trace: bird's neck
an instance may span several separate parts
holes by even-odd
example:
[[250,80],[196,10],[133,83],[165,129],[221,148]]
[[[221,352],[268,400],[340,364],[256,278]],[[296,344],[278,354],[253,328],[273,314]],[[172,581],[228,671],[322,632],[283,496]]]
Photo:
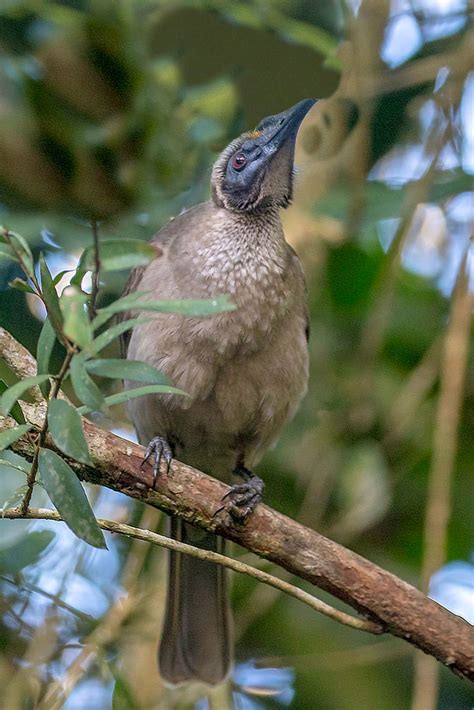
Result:
[[248,290],[256,296],[267,289],[272,290],[275,284],[280,280],[286,268],[288,259],[288,247],[285,241],[278,209],[262,212],[230,212],[223,209],[221,228],[209,235],[204,244],[198,245],[196,257],[200,264],[200,276],[208,286],[209,293],[227,293],[231,295],[242,296]]

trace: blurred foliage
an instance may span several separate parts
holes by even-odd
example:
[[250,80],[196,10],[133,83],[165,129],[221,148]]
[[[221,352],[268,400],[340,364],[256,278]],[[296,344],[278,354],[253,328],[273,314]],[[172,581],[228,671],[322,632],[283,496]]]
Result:
[[[433,425],[439,387],[439,366],[453,286],[474,222],[472,182],[472,64],[468,50],[474,36],[467,2],[456,3],[375,1],[314,3],[309,0],[36,1],[8,0],[0,8],[0,221],[26,237],[36,262],[42,250],[52,275],[77,268],[79,254],[91,244],[90,219],[99,219],[101,239],[146,239],[179,210],[207,198],[211,162],[228,141],[263,117],[310,95],[321,98],[300,131],[297,156],[299,176],[294,207],[284,215],[286,234],[306,263],[312,321],[310,391],[296,418],[261,465],[268,503],[341,542],[416,585],[423,556],[422,526],[433,447]],[[108,551],[92,549],[58,525],[0,520],[0,664],[5,708],[38,707],[38,700],[72,679],[69,695],[59,708],[191,707],[194,700],[161,687],[154,665],[164,590],[165,555],[140,543],[107,537]],[[238,664],[232,686],[235,707],[397,710],[411,705],[412,649],[398,639],[366,637],[318,617],[295,601],[240,577],[233,580]],[[448,559],[468,561],[472,553],[474,378],[471,365],[467,379],[453,489]],[[44,315],[30,296],[7,285],[22,274],[15,262],[0,260],[1,323],[35,353]],[[88,491],[95,514],[153,528],[162,524],[160,516],[108,491]],[[439,709],[462,710],[474,702],[468,686],[443,669]],[[121,292],[126,272],[104,272],[99,306],[105,306]],[[21,471],[0,477],[0,497],[6,501],[25,479]],[[98,421],[121,431],[128,426],[121,408]],[[95,373],[94,380],[105,397],[114,391],[110,381]],[[0,361],[0,378],[10,384],[13,376]],[[63,354],[56,343],[51,360],[56,368]],[[105,357],[119,357],[110,344]]]

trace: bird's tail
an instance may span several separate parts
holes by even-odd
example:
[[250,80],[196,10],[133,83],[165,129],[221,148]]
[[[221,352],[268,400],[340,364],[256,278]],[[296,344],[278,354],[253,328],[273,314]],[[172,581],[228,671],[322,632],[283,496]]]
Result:
[[[227,577],[227,571],[222,566],[202,561],[184,554],[170,552],[166,611],[159,651],[159,665],[163,681],[176,685],[192,680],[198,680],[214,685],[223,681],[229,672],[232,662],[232,625]],[[171,536],[175,539],[206,549],[223,553],[225,540],[171,517]]]

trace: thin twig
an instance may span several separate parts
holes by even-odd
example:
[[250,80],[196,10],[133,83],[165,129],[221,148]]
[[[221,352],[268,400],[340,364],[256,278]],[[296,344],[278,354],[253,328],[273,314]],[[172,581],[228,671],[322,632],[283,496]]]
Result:
[[[100,654],[105,645],[110,645],[123,625],[140,604],[140,596],[137,592],[137,582],[141,570],[145,561],[147,546],[143,546],[136,538],[130,548],[121,576],[121,591],[115,599],[107,612],[96,627],[81,644],[79,653],[61,676],[54,680],[49,686],[40,706],[51,710],[55,708],[60,708],[86,673],[93,662]],[[153,517],[156,521],[161,512],[150,508],[144,508],[144,513],[142,517],[151,523]]]
[[0,575],[0,580],[1,580],[19,589],[30,591],[42,596],[51,601],[53,601],[56,606],[70,613],[82,621],[91,624],[96,624],[96,618],[70,605],[62,600],[55,594],[53,594],[24,579],[17,581],[3,575]]
[[[315,610],[347,626],[374,634],[384,633],[384,629],[381,625],[365,619],[355,617],[334,608],[301,589],[265,572],[240,561],[215,552],[195,547],[150,531],[134,527],[114,521],[98,519],[98,523],[101,528],[110,532],[145,541],[164,548],[189,555],[198,559],[215,563],[237,572],[242,573],[298,599]],[[61,521],[61,516],[55,511],[47,509],[29,509],[27,514],[23,514],[20,509],[0,509],[0,517],[8,519],[22,518]]]
[[94,254],[94,269],[92,275],[91,295],[90,296],[88,308],[89,312],[89,316],[91,320],[96,316],[96,306],[100,285],[100,267],[101,265],[100,260],[98,222],[95,218],[91,222],[91,228],[93,240]]
[[[45,443],[48,431],[48,418],[46,416],[39,434],[35,449],[31,467],[27,475],[27,488],[24,496],[22,500],[20,508],[23,514],[27,512],[32,496],[38,470],[39,460],[39,454]],[[57,398],[63,381],[68,371],[72,358],[77,351],[74,346],[70,345],[69,346],[58,374],[54,379],[54,383],[49,398],[49,402]]]
[[[421,580],[422,591],[428,592],[431,576],[444,564],[446,557],[447,534],[451,507],[451,490],[458,439],[458,431],[461,414],[464,386],[467,368],[471,317],[474,304],[474,299],[469,287],[469,277],[467,271],[467,250],[458,275],[452,304],[451,316],[445,339],[441,375],[441,386],[437,410],[434,436],[432,465],[429,482],[424,531],[424,553]],[[434,710],[437,704],[438,686],[438,670],[432,659],[417,654],[415,666],[415,680],[412,710]]]

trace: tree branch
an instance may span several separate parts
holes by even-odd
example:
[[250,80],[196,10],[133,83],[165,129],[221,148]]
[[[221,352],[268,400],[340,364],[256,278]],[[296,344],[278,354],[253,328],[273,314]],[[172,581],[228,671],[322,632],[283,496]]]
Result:
[[[193,557],[220,565],[237,572],[242,573],[298,599],[313,609],[344,625],[373,634],[380,634],[384,632],[384,627],[369,620],[358,618],[336,609],[303,590],[275,576],[240,561],[212,551],[199,548],[193,546],[148,530],[109,520],[97,519],[99,527],[109,532],[123,535],[135,539],[141,540],[164,548],[189,555]],[[55,510],[31,508],[24,514],[20,508],[0,509],[0,516],[4,519],[41,519],[62,522],[61,516]]]
[[[97,427],[90,422],[84,420],[84,428],[94,467],[70,462],[80,479],[113,489],[236,542],[254,553],[275,563],[296,576],[311,583],[344,601],[388,632],[405,640],[436,658],[458,674],[474,680],[474,637],[472,628],[467,622],[451,613],[402,580],[343,547],[264,505],[259,505],[244,526],[235,525],[224,513],[214,517],[229,486],[175,460],[168,477],[163,466],[154,491],[152,467],[147,464],[142,468],[144,449]],[[26,419],[37,428],[42,428],[45,407],[21,403]],[[34,447],[26,434],[11,447],[19,453],[31,458]],[[22,349],[13,339],[2,339],[0,330],[0,349],[6,342]],[[11,420],[0,419],[0,429],[11,426]],[[54,448],[52,441],[47,437],[45,445]],[[10,351],[10,363],[15,360]]]

